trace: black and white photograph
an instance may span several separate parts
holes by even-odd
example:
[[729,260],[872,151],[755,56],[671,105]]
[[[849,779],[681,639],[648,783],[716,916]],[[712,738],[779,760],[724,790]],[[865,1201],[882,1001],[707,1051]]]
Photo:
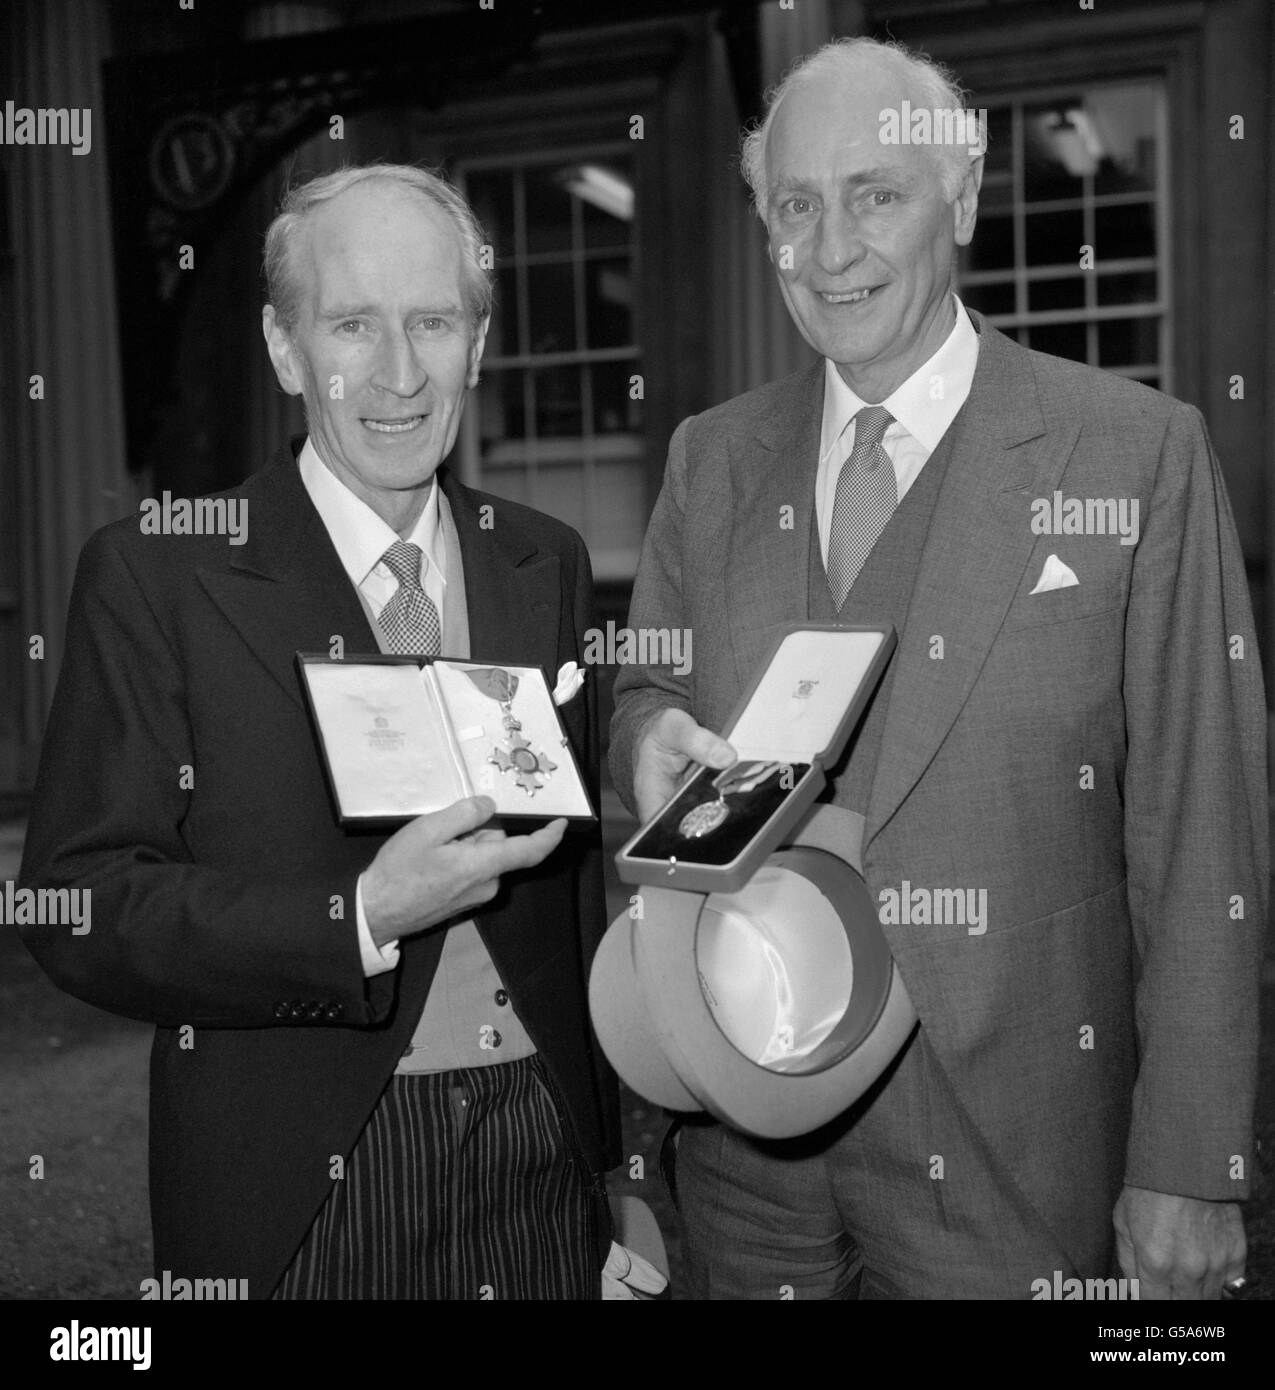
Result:
[[935,1367],[962,1335],[1016,1367],[1258,1362],[1257,1303],[1275,1299],[1275,949],[1270,941],[1270,718],[1275,628],[1275,10],[1267,0],[6,0],[0,40],[0,1333],[28,1373],[75,1361],[174,1375],[241,1367],[365,1375],[390,1337],[375,1303],[870,1301],[923,1307],[847,1324]]

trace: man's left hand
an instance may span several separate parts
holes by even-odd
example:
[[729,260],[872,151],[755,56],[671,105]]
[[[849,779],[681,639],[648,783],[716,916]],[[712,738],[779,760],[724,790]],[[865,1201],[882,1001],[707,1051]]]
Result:
[[1205,1200],[1125,1186],[1113,1211],[1119,1263],[1124,1277],[1138,1277],[1141,1300],[1183,1300],[1218,1299],[1224,1282],[1244,1275],[1246,1241],[1240,1208],[1236,1203]]

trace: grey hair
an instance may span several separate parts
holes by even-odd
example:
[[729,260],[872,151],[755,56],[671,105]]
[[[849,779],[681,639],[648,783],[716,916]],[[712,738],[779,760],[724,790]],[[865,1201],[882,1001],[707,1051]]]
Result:
[[294,266],[294,249],[298,232],[308,214],[352,188],[370,182],[392,184],[415,191],[443,210],[456,229],[462,250],[462,291],[472,324],[479,325],[491,311],[493,296],[493,273],[482,264],[486,238],[480,222],[460,192],[440,174],[416,166],[385,163],[347,166],[288,189],[265,236],[264,269],[268,302],[274,306],[277,323],[287,332],[293,331],[298,320],[302,292]]
[[[782,99],[810,77],[831,74],[851,83],[856,62],[862,57],[888,66],[908,80],[921,105],[934,109],[961,110],[969,95],[948,68],[897,43],[858,37],[835,40],[797,61],[780,82],[766,93],[766,110],[763,119],[745,131],[741,144],[741,170],[752,191],[752,206],[765,223],[768,197],[766,170],[766,144],[773,119]],[[934,149],[939,161],[939,174],[945,200],[952,203],[962,186],[973,154],[982,152],[960,144],[935,145]]]

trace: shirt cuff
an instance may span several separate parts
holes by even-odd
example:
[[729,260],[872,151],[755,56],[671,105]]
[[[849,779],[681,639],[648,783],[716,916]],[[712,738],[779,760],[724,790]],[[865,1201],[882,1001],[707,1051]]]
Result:
[[365,976],[370,978],[388,972],[398,965],[399,953],[397,940],[389,942],[383,947],[378,947],[372,936],[365,914],[362,895],[362,874],[356,882],[356,917],[360,951]]

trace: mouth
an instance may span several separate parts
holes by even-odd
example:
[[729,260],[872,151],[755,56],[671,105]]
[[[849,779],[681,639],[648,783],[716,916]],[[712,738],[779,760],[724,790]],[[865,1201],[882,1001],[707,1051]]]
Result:
[[369,417],[361,417],[361,423],[367,428],[375,432],[390,434],[400,434],[409,433],[421,426],[428,417],[424,415],[414,415],[405,417],[389,419],[380,419]]
[[887,288],[885,284],[844,291],[819,291],[820,298],[828,305],[858,304],[865,302],[881,290]]

